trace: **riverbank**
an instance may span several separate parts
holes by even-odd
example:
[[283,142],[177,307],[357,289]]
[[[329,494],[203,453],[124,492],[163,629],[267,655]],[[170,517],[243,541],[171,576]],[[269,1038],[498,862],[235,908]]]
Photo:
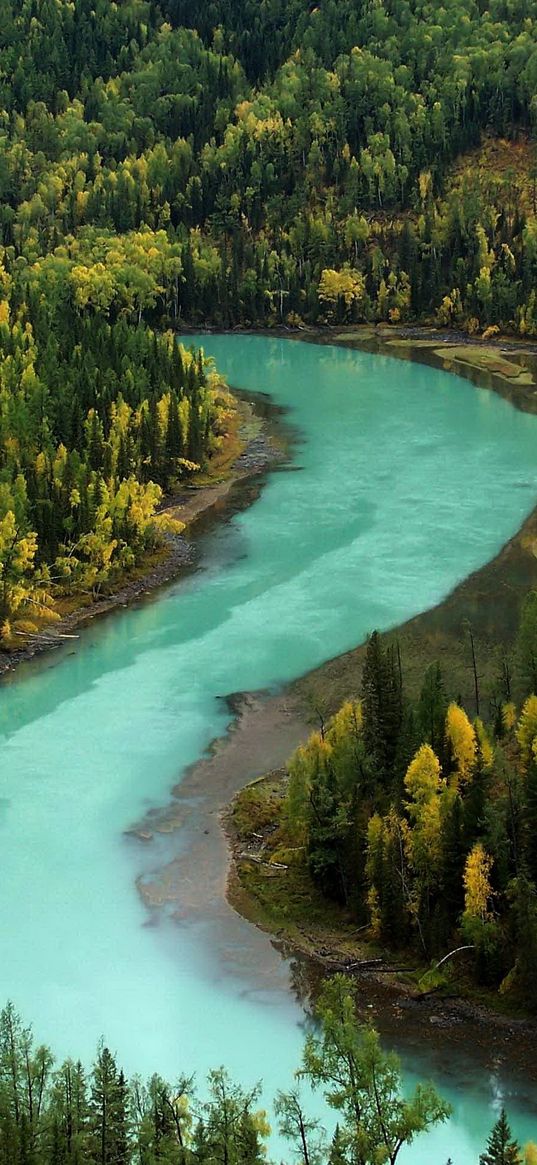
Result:
[[[384,992],[405,996],[437,1025],[460,1024],[461,1016],[533,1039],[537,1025],[518,1014],[509,1002],[490,992],[479,992],[460,963],[456,979],[444,985],[443,997],[423,994],[418,984],[427,968],[406,957],[397,957],[397,970],[390,974],[394,957],[359,938],[352,915],[324,900],[316,891],[304,868],[288,866],[281,854],[283,840],[278,834],[285,777],[285,768],[255,781],[238,795],[223,816],[231,848],[228,899],[243,916],[277,937],[289,949],[315,962],[326,972],[353,964],[353,973],[369,981],[381,978]],[[407,691],[414,697],[418,692],[427,665],[440,660],[448,690],[470,709],[486,718],[502,659],[510,653],[515,639],[521,602],[530,589],[537,588],[537,507],[494,559],[458,585],[442,603],[381,636],[385,644],[397,641],[400,647]],[[407,359],[412,358],[464,375],[482,388],[495,390],[522,411],[537,412],[536,361],[534,351],[516,351],[513,358],[497,357],[488,345],[476,353],[488,369],[479,366],[473,344],[462,350],[450,338],[447,355],[436,334],[423,341],[417,350],[400,335],[388,342],[375,331],[364,343],[362,334],[317,337],[315,342],[345,344]],[[365,647],[361,645],[323,665],[292,685],[290,691],[310,730],[336,711],[346,699],[359,695]],[[469,628],[476,646],[479,683],[476,706]]]
[[323,897],[313,883],[303,862],[294,862],[286,850],[285,829],[281,829],[283,803],[286,789],[286,771],[283,767],[253,781],[236,795],[222,816],[230,853],[227,892],[228,900],[240,915],[276,939],[287,956],[305,959],[314,984],[324,976],[338,972],[348,974],[359,984],[362,1003],[373,997],[378,1005],[402,1011],[423,1025],[424,1035],[433,1028],[460,1036],[459,1026],[471,1024],[482,1043],[487,1027],[501,1043],[506,1040],[517,1040],[517,1062],[532,1062],[532,1078],[537,1079],[537,1068],[533,1061],[533,1044],[537,1030],[537,1019],[527,1015],[494,992],[478,989],[470,976],[470,966],[460,956],[456,968],[449,968],[437,986],[431,987],[430,965],[422,962],[414,951],[390,951],[363,937],[368,927],[358,926],[350,910]]
[[[191,565],[193,555],[190,533],[194,524],[201,516],[218,507],[240,481],[262,472],[281,458],[281,451],[271,435],[269,417],[258,413],[246,396],[238,395],[236,417],[223,452],[214,459],[207,473],[201,475],[178,495],[165,501],[162,510],[185,524],[184,533],[167,536],[166,545],[147,557],[143,563],[102,596],[74,595],[57,601],[58,621],[40,623],[36,634],[21,635],[21,647],[0,651],[0,675],[10,672],[21,663],[77,637],[77,630],[92,619],[112,612],[167,584]],[[462,333],[409,325],[362,326],[255,330],[248,333],[351,348],[426,364],[463,376],[482,388],[492,389],[522,411],[537,413],[537,343],[500,335],[481,340]],[[318,702],[320,696],[318,686],[312,676],[315,691],[305,680],[306,692]],[[327,687],[329,707],[335,711],[338,682],[333,697],[330,683]],[[336,660],[330,670],[331,681],[341,671]],[[527,533],[531,540],[537,531],[537,524]],[[342,691],[346,683],[343,665]]]
[[213,460],[208,470],[173,497],[165,499],[160,511],[181,522],[184,528],[180,534],[167,535],[165,545],[147,557],[145,561],[107,593],[95,599],[89,594],[72,596],[57,602],[58,621],[42,624],[37,632],[25,637],[20,648],[0,651],[0,675],[10,672],[22,663],[78,637],[76,631],[90,621],[124,607],[170,582],[184,570],[192,567],[193,557],[192,530],[200,518],[224,504],[233,490],[239,483],[262,473],[283,459],[285,454],[265,402],[262,406],[243,395],[235,395],[235,413],[224,449]]
[[[184,909],[185,883],[188,887],[188,912],[206,901],[205,881],[210,882],[212,899],[224,894],[226,851],[214,820],[240,787],[263,771],[283,764],[294,746],[308,735],[320,716],[329,716],[348,695],[359,692],[363,646],[324,664],[276,696],[259,693],[233,697],[229,706],[236,719],[226,735],[214,743],[209,756],[187,771],[184,782],[176,787],[169,806],[149,814],[133,831],[147,844],[156,839],[151,875],[138,883],[146,904],[153,908]],[[534,514],[494,560],[462,582],[439,607],[409,621],[390,636],[405,637],[403,660],[408,688],[418,689],[426,665],[440,656],[455,694],[462,693],[469,704],[473,694],[470,645],[464,623],[470,616],[477,645],[483,705],[488,697],[487,683],[493,678],[498,660],[499,634],[508,648],[515,633],[520,600],[531,586],[537,585],[537,564],[533,550],[537,535]],[[254,901],[252,878],[239,898],[230,882],[229,895],[235,908],[286,944],[286,951],[302,951],[289,923],[290,913],[280,901],[280,916],[263,917],[259,901]],[[181,853],[159,866],[161,848],[157,835],[171,833],[182,830],[175,847]],[[357,946],[334,956],[333,937],[315,935],[312,945],[332,952],[326,959],[339,962],[356,954]],[[271,893],[278,884],[277,863],[271,862],[267,881]],[[284,897],[290,887],[285,870],[279,876]],[[268,867],[256,862],[249,864],[264,875]],[[504,605],[498,609],[498,593],[506,589]],[[191,870],[201,871],[201,878],[191,879]],[[166,847],[168,856],[174,840]],[[285,718],[280,714],[285,703]],[[334,910],[329,908],[333,924]],[[357,928],[350,920],[351,931]]]
[[[491,692],[505,654],[514,646],[521,604],[528,592],[537,586],[537,504],[519,529],[492,560],[460,582],[441,603],[382,635],[385,644],[397,642],[400,647],[408,695],[417,696],[425,668],[439,659],[449,686],[471,712],[487,716]],[[522,412],[537,413],[537,345],[510,344],[513,350],[509,358],[497,358],[508,342],[504,336],[477,344],[469,337],[461,350],[462,336],[422,329],[412,329],[413,339],[407,336],[409,329],[378,328],[337,334],[329,341],[319,336],[319,342],[336,342],[352,347],[436,367],[470,380],[476,387],[497,393]],[[319,709],[328,716],[334,713],[346,699],[359,695],[365,644],[325,664],[295,683],[296,694],[311,708]],[[476,704],[469,628],[474,637],[479,675],[479,708]]]
[[521,411],[537,414],[537,342],[523,340],[498,334],[483,339],[463,333],[420,326],[401,325],[397,326],[379,325],[373,327],[365,326],[334,331],[329,339],[320,333],[317,341],[356,348],[373,353],[427,364],[469,379],[478,387],[493,390]]
[[[482,338],[460,331],[416,324],[391,325],[386,324],[368,325],[283,327],[249,329],[238,327],[226,334],[243,334],[354,348],[375,354],[427,364],[466,378],[479,387],[491,389],[509,401],[514,407],[533,414],[537,413],[537,342],[499,333]],[[208,329],[206,334],[222,334],[220,329]],[[199,335],[199,329],[192,329],[193,333]]]

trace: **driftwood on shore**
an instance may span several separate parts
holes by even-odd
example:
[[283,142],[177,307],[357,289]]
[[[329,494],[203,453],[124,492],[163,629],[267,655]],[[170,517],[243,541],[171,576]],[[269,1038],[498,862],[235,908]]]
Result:
[[314,952],[314,957],[318,958],[323,964],[331,969],[345,973],[365,973],[370,972],[378,974],[412,973],[416,968],[388,966],[383,958],[379,957],[354,960],[350,958],[335,957],[322,948]]
[[[32,637],[35,641],[45,643],[51,643],[57,640],[72,639],[78,639],[81,637],[77,634],[69,634],[65,632],[57,631],[51,628],[50,632],[45,631],[41,632],[33,632]],[[15,630],[15,635],[27,639],[27,634],[21,631]]]
[[287,864],[264,860],[261,854],[244,851],[239,856],[239,860],[250,861],[258,865],[266,867],[273,870],[286,870],[289,868]]

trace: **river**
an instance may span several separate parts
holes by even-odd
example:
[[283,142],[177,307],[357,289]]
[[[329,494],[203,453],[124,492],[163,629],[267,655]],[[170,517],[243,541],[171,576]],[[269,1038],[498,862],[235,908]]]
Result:
[[[0,805],[0,1000],[10,998],[57,1053],[91,1057],[102,1033],[128,1071],[202,1074],[223,1062],[246,1084],[262,1075],[268,1095],[288,1083],[299,1058],[305,1016],[289,987],[289,968],[265,936],[233,914],[220,898],[203,912],[188,910],[189,886],[183,903],[149,915],[134,884],[187,840],[188,830],[145,846],[124,832],[152,806],[161,804],[182,774],[230,724],[229,693],[277,687],[361,641],[370,629],[391,627],[439,601],[457,582],[491,558],[516,530],[537,501],[537,418],[516,410],[495,394],[428,367],[348,350],[252,336],[197,337],[235,387],[268,394],[287,414],[295,433],[291,465],[269,475],[255,503],[200,538],[198,568],[148,602],[88,626],[77,644],[20,669],[0,687],[1,772]],[[474,1163],[504,1095],[517,1136],[537,1139],[537,1094],[531,1086],[523,1094],[507,1066],[489,1071],[453,1053],[433,1065],[437,1084],[456,1105],[452,1123],[417,1143],[406,1160],[413,1163]],[[430,1067],[415,1048],[407,1058],[408,1074]],[[204,875],[192,867],[193,884]],[[204,825],[217,833],[214,817]]]

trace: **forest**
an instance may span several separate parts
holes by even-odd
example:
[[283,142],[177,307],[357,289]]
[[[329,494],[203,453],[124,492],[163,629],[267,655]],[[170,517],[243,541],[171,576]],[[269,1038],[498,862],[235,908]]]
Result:
[[[106,247],[111,234],[129,245],[140,232],[177,259],[175,272],[156,289],[147,258],[135,256],[129,289],[131,311],[223,326],[314,323],[324,321],[399,321],[420,318],[477,331],[496,325],[527,335],[535,334],[536,212],[537,167],[533,142],[537,56],[534,5],[528,0],[450,0],[439,8],[414,0],[326,0],[313,7],[308,0],[202,2],[129,0],[113,8],[98,0],[14,4],[3,0],[0,39],[2,156],[0,174],[0,221],[7,266],[32,267],[47,255],[46,271],[65,273],[66,261]],[[92,277],[74,292],[79,306],[107,312],[110,292]],[[501,167],[478,149],[492,139],[512,144]]]
[[102,0],[2,0],[0,9],[0,626],[4,646],[32,629],[34,618],[54,618],[57,596],[100,592],[144,557],[164,536],[165,519],[157,516],[163,493],[204,466],[225,436],[226,403],[216,372],[174,346],[171,329],[202,325],[286,326],[418,320],[477,333],[502,328],[526,337],[537,334],[537,157],[533,143],[537,73],[536,15],[531,0],[450,0],[440,8],[414,0],[291,0],[201,2],[130,0],[111,5]]
[[531,592],[524,603],[514,662],[502,659],[488,701],[482,694],[488,717],[470,716],[457,697],[449,696],[439,663],[427,668],[417,700],[405,691],[404,664],[396,644],[385,647],[376,632],[368,639],[359,700],[350,700],[290,757],[281,820],[271,840],[271,861],[308,870],[313,884],[326,899],[343,904],[360,925],[360,937],[382,951],[412,952],[423,969],[419,990],[443,990],[451,983],[499,991],[504,1007],[534,1011],[537,985],[537,593]]
[[[79,1060],[68,1059],[58,1065],[48,1046],[39,1045],[11,1003],[0,1014],[0,1165],[148,1165],[261,1165],[268,1160],[269,1118],[261,1100],[261,1083],[248,1090],[235,1083],[223,1067],[210,1072],[205,1086],[198,1087],[193,1076],[181,1075],[171,1084],[156,1072],[146,1082],[136,1075],[129,1080],[118,1063],[117,1056],[101,1041],[89,1072]],[[341,974],[326,982],[315,1005],[316,1026],[305,1037],[302,1060],[292,1088],[273,1097],[274,1118],[286,1153],[308,1165],[395,1165],[403,1148],[411,1146],[420,1134],[445,1121],[452,1111],[429,1083],[418,1083],[412,1092],[403,1091],[398,1056],[382,1049],[376,1030],[356,1020],[354,985]],[[479,1160],[479,1165],[535,1165],[537,1145],[531,1141],[522,1147],[512,1135],[506,1112],[502,1110]],[[331,1133],[308,1110],[306,1088],[323,1091],[334,1129]]]
[[80,315],[69,302],[55,305],[28,290],[28,298],[11,318],[6,299],[0,331],[0,641],[6,644],[36,627],[35,618],[56,619],[55,598],[83,592],[95,596],[138,563],[170,533],[180,531],[181,525],[158,510],[164,492],[200,468],[220,440],[219,429],[229,407],[215,371],[206,367],[202,354],[181,349],[170,333],[158,334],[144,324]]
[[[532,0],[120,0],[0,0],[0,648],[12,649],[81,595],[97,599],[163,549],[181,526],[165,512],[166,499],[197,481],[227,440],[234,402],[215,364],[176,337],[201,328],[321,329],[358,324],[429,325],[486,337],[501,331],[516,339],[537,338],[537,10]],[[369,639],[360,697],[349,701],[289,759],[283,815],[274,836],[274,861],[304,869],[325,901],[343,905],[370,944],[418,960],[428,988],[443,988],[461,968],[477,990],[499,991],[507,1007],[531,1010],[537,997],[537,595],[523,606],[515,672],[503,662],[485,715],[464,708],[437,665],[428,670],[417,698],[406,690],[404,660],[375,633]],[[103,1041],[90,1068],[75,1058],[59,1063],[8,1003],[0,1015],[0,1165],[263,1165],[270,1130],[258,1087],[247,1091],[218,1067],[203,1085],[189,1076],[129,1078]],[[351,978],[335,976],[321,990],[294,1089],[274,1099],[275,1126],[303,1165],[393,1165],[416,1136],[449,1117],[449,1107],[427,1083],[403,1092],[400,1065],[372,1028],[357,1023]],[[483,1147],[480,1165],[536,1165],[537,1145],[519,1146],[502,1112]],[[336,1128],[326,1139],[303,1101],[299,1081],[324,1093]]]

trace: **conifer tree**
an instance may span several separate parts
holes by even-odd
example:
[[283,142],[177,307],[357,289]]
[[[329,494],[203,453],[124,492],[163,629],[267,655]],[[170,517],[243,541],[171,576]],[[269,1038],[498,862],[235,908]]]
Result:
[[437,756],[443,761],[444,727],[448,703],[446,695],[444,681],[439,663],[438,662],[429,666],[426,670],[418,702],[417,715],[420,732],[423,740],[428,742]]
[[378,632],[374,631],[368,640],[362,677],[363,734],[365,749],[371,760],[377,781],[382,785],[393,778],[394,765],[401,728],[402,712],[402,695],[399,671],[395,653],[392,648],[383,650]]
[[487,1143],[487,1149],[480,1157],[480,1165],[522,1165],[522,1158],[518,1142],[512,1138],[511,1131],[507,1118],[505,1110],[502,1109],[500,1116],[493,1128]]
[[89,1109],[89,1144],[97,1165],[129,1165],[129,1120],[125,1079],[122,1072],[118,1068],[115,1057],[106,1046],[100,1045],[93,1068]]

